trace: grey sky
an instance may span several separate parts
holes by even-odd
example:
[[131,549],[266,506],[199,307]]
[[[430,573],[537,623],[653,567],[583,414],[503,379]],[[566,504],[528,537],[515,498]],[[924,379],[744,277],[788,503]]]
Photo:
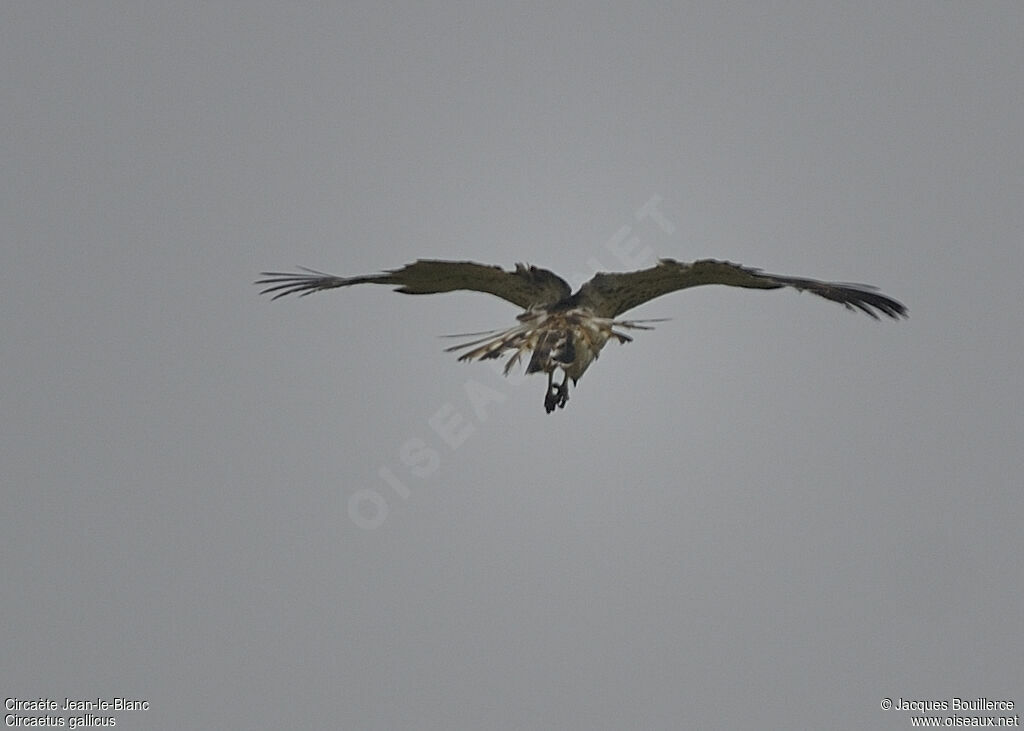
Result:
[[[1022,489],[1024,418],[1021,275],[1024,270],[1024,8],[1015,2],[570,4],[526,6],[238,3],[10,3],[0,6],[3,332],[0,555],[0,688],[6,698],[146,698],[151,709],[116,713],[118,727],[417,729],[909,728],[911,712],[880,709],[881,699],[1024,698]],[[305,265],[340,274],[369,273],[426,257],[544,265],[578,284],[598,268],[623,269],[622,248],[638,259],[720,257],[779,273],[869,283],[910,306],[909,321],[879,323],[808,295],[702,287],[651,302],[630,315],[673,318],[625,346],[610,344],[559,413],[544,415],[542,377],[504,379],[488,366],[458,364],[437,335],[509,326],[517,310],[483,294],[411,298],[370,286],[270,304],[251,283],[259,271]],[[664,222],[636,214],[652,198]],[[453,447],[439,422],[461,435]],[[477,412],[472,393],[492,399]]]

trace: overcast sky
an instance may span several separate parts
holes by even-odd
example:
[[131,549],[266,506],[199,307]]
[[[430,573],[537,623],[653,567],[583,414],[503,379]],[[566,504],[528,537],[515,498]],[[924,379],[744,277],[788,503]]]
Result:
[[[565,729],[684,728],[910,728],[910,710],[881,710],[882,701],[986,698],[1024,704],[1022,278],[1024,271],[1024,6],[1016,2],[562,4],[4,3],[0,8],[3,332],[0,548],[0,692],[15,699],[123,697],[149,701],[149,710],[114,712],[118,728]],[[655,300],[630,315],[672,318],[626,345],[609,344],[560,412],[543,413],[543,376],[504,378],[487,364],[460,364],[437,336],[511,326],[518,310],[497,298],[467,292],[414,299],[371,286],[270,303],[252,284],[259,272],[303,265],[343,275],[371,273],[421,257],[540,264],[578,285],[596,271],[647,267],[659,257],[728,259],[777,273],[870,283],[909,306],[909,320],[878,322],[807,294],[702,287]]]

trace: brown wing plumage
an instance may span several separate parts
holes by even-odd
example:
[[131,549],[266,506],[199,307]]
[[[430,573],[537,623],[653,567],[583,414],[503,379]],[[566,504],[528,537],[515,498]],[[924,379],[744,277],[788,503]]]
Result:
[[878,293],[869,285],[826,282],[810,279],[773,275],[725,261],[707,260],[685,263],[663,258],[653,268],[625,273],[599,273],[581,287],[573,299],[577,305],[591,308],[598,316],[615,317],[643,303],[670,292],[694,286],[713,284],[762,289],[775,289],[788,286],[801,291],[808,291],[822,297],[842,304],[849,309],[858,309],[878,320],[877,311],[895,319],[906,316],[906,307],[897,301]]
[[268,285],[261,293],[274,293],[274,299],[291,294],[304,296],[318,291],[366,283],[396,285],[396,291],[407,294],[428,294],[464,290],[483,292],[497,296],[526,309],[533,305],[549,305],[568,297],[571,292],[569,285],[559,277],[546,269],[518,264],[513,272],[498,267],[475,263],[434,260],[418,260],[399,269],[389,270],[379,274],[350,277],[340,277],[300,267],[305,273],[263,272],[255,284]]

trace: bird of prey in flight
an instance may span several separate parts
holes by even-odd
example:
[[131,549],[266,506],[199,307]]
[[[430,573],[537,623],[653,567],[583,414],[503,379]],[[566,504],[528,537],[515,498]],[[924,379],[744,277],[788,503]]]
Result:
[[[496,359],[511,352],[505,368],[506,375],[525,353],[532,352],[525,373],[546,372],[548,381],[544,404],[548,414],[566,405],[570,378],[574,386],[611,337],[625,344],[633,339],[619,329],[652,329],[645,320],[622,320],[617,317],[645,302],[674,291],[701,285],[717,284],[765,290],[792,287],[842,304],[849,310],[859,309],[877,320],[879,312],[895,320],[908,315],[904,305],[879,293],[871,286],[774,275],[726,261],[704,260],[688,263],[663,258],[654,267],[631,272],[597,274],[574,293],[563,279],[546,269],[518,264],[513,271],[478,263],[420,259],[401,268],[365,276],[341,277],[305,268],[300,272],[263,272],[256,284],[266,286],[262,291],[277,298],[292,294],[304,296],[318,291],[366,283],[392,285],[404,294],[429,294],[463,290],[490,293],[523,308],[514,327],[465,335],[479,338],[448,348],[445,352],[465,350],[459,361]],[[555,371],[562,370],[562,382],[554,383]]]

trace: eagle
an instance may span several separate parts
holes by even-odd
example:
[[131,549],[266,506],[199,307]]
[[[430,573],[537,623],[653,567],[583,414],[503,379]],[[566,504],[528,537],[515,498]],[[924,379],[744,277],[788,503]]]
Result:
[[[544,405],[547,414],[567,404],[570,378],[574,386],[610,339],[628,343],[633,339],[621,330],[653,329],[648,323],[659,320],[616,319],[625,312],[662,295],[695,286],[716,284],[766,290],[790,287],[842,304],[851,311],[860,310],[878,321],[880,313],[897,320],[908,315],[905,305],[880,293],[870,285],[830,282],[772,274],[730,262],[708,259],[686,263],[666,258],[649,268],[630,272],[598,273],[573,293],[567,282],[549,270],[519,263],[513,270],[468,261],[418,260],[400,268],[363,276],[341,277],[302,267],[300,272],[263,272],[255,283],[265,287],[260,294],[272,294],[274,299],[294,294],[305,296],[315,292],[360,284],[392,285],[402,294],[430,294],[464,290],[493,294],[523,309],[511,328],[453,336],[476,338],[445,349],[447,353],[465,350],[459,361],[496,359],[510,353],[504,369],[505,375],[529,352],[526,374],[541,372],[548,374]],[[558,370],[562,373],[561,382],[554,382]]]

